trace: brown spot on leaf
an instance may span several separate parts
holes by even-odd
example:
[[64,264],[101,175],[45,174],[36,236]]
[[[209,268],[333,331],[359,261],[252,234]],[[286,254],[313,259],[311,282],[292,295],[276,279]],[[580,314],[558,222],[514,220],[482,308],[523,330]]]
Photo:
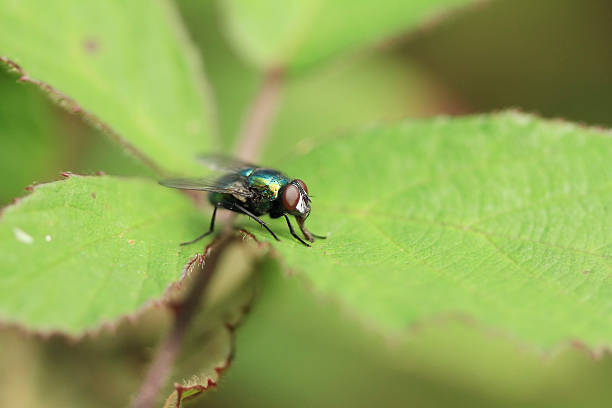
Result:
[[130,239],[129,241],[128,239],[128,244],[132,245],[136,242],[135,241]]
[[91,54],[94,54],[98,52],[100,47],[99,41],[95,38],[91,37],[86,39],[85,40],[83,44],[85,51]]
[[93,199],[96,199],[96,195],[94,191],[93,193],[92,191],[91,196]]

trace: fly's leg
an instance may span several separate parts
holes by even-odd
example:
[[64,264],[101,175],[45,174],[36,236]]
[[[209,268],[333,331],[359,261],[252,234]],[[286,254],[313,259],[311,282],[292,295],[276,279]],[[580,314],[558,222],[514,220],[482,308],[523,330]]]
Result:
[[253,219],[265,228],[275,239],[275,240],[280,241],[280,240],[275,234],[267,225],[265,222],[255,215],[253,214],[243,207],[236,203],[232,205],[241,212],[247,215]]
[[209,230],[203,234],[194,239],[193,240],[181,243],[180,246],[183,246],[192,244],[198,241],[212,233],[214,229],[214,225],[216,214],[218,207],[216,206],[215,205],[212,216]]
[[293,228],[287,215],[285,214],[283,214],[284,218],[285,218],[290,231],[291,235],[304,245],[308,247],[310,247],[310,245],[301,239],[295,232]]
[[295,216],[296,220],[304,236],[308,241],[313,242],[314,242],[314,238],[323,239],[327,239],[327,237],[325,236],[320,236],[312,233],[305,227],[304,222],[306,218]]

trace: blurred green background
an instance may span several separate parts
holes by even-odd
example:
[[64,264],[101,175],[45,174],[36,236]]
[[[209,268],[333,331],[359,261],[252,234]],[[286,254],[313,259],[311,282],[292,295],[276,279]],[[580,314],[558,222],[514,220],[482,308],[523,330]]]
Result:
[[[283,275],[271,261],[260,267],[260,299],[238,332],[236,360],[217,388],[186,406],[238,407],[385,406],[541,406],[560,407],[609,406],[612,400],[612,359],[607,353],[596,359],[580,348],[567,345],[544,356],[503,333],[478,328],[463,319],[445,319],[408,330],[409,335],[382,336],[371,322],[366,322],[330,300],[313,293],[299,279]],[[501,0],[478,3],[412,34],[287,78],[279,112],[271,130],[279,144],[268,149],[268,156],[283,150],[283,135],[292,134],[286,143],[305,142],[352,127],[401,118],[492,111],[510,107],[592,125],[612,125],[612,3],[604,0]],[[7,368],[0,375],[0,404],[14,406],[45,406],[116,406],[135,390],[158,337],[142,320],[135,328],[121,330],[120,340],[105,338],[73,345],[61,339],[42,341],[10,328],[0,330],[0,366]],[[32,85],[17,83],[15,76],[2,71],[0,75],[0,204],[7,204],[31,183],[58,179],[61,171],[151,176],[150,171],[97,131],[57,107]],[[225,150],[230,151],[243,124],[245,112],[261,81],[261,76],[232,50],[224,33],[216,2],[185,0],[176,2],[189,33],[199,49],[217,104],[219,126]]]

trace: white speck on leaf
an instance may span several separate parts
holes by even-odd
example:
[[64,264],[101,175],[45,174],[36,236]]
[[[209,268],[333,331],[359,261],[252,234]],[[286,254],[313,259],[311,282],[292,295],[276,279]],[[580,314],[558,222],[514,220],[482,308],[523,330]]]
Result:
[[23,243],[28,244],[32,244],[34,241],[33,237],[28,234],[22,230],[18,228],[14,228],[14,233],[17,240]]
[[49,242],[53,239],[52,238],[50,235],[46,235],[45,238],[46,241]]

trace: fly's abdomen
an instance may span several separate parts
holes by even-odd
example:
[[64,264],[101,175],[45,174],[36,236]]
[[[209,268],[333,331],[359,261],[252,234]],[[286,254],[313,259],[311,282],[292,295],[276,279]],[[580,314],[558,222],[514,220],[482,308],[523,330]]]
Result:
[[237,199],[232,195],[223,193],[211,192],[208,196],[209,202],[214,206],[219,206],[230,209],[232,207],[232,203]]
[[[209,201],[212,205],[219,206],[229,209],[231,209],[234,202],[241,203],[246,203],[247,198],[241,195],[237,194],[214,192],[210,192],[208,196]],[[236,191],[243,190],[245,187],[242,181],[236,179],[236,177],[232,174],[228,174],[217,180],[216,185],[220,188],[231,190],[237,187]],[[234,185],[239,182],[238,186]]]

